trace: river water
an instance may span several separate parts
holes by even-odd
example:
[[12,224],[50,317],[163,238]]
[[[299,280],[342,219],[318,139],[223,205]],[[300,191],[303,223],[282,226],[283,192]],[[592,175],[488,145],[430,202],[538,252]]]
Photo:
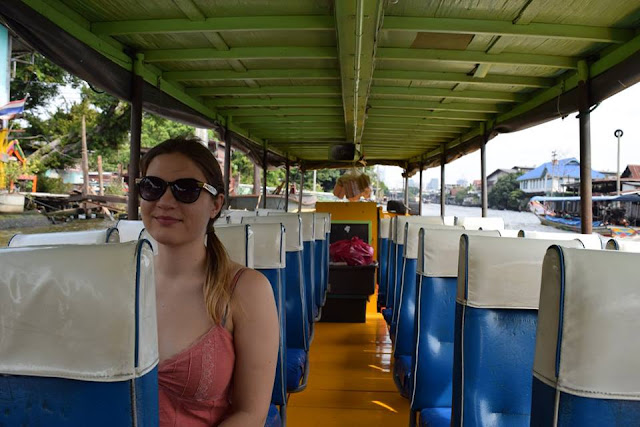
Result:
[[[23,227],[0,230],[0,247],[6,246],[11,237],[18,233],[37,233],[67,231],[75,231],[97,229],[111,227],[115,225],[115,221],[104,220],[100,219],[92,220],[76,220],[64,223],[52,225],[31,227]],[[504,219],[506,229],[514,229],[518,230],[522,229],[539,231],[560,232],[564,232],[552,227],[541,225],[539,221],[535,215],[529,212],[520,212],[505,210],[498,210],[488,209],[488,216],[493,217],[500,217]],[[453,205],[445,205],[445,215],[462,217],[481,216],[481,209],[476,207],[465,207]],[[440,216],[440,204],[423,204],[423,216]]]
[[[500,210],[488,209],[488,217],[499,217],[503,218],[506,229],[513,229],[518,230],[522,229],[534,231],[561,232],[565,232],[549,226],[542,225],[536,216],[530,212],[520,212],[508,210]],[[445,216],[470,217],[481,217],[481,207],[466,207],[454,205],[445,205]],[[423,206],[423,216],[440,216],[440,204],[425,203]]]

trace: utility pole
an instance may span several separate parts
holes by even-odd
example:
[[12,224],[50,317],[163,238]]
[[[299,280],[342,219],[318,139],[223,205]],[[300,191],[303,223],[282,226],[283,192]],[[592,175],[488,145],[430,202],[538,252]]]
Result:
[[622,135],[623,137],[623,132],[621,129],[617,129],[614,133],[614,135],[617,139],[618,146],[617,147],[617,172],[616,176],[617,180],[617,195],[621,195],[621,187],[620,166],[620,142]]

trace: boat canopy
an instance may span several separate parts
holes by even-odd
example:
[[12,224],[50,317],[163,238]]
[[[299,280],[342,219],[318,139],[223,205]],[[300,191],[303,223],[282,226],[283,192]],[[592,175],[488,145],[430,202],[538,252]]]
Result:
[[[225,138],[244,148],[262,163],[262,150],[268,150],[267,163],[275,167],[288,160],[307,169],[343,167],[359,162],[398,165],[412,172],[451,161],[476,150],[499,133],[513,132],[578,111],[579,82],[588,83],[592,106],[640,80],[640,18],[637,2],[585,1],[486,0],[447,2],[360,0],[254,0],[232,1],[186,0],[4,0],[0,9],[0,19],[18,37],[71,73],[124,100],[131,100],[133,74],[144,78],[143,107],[148,111],[196,126],[227,131]],[[354,144],[354,158],[329,155],[331,147],[341,144]]]

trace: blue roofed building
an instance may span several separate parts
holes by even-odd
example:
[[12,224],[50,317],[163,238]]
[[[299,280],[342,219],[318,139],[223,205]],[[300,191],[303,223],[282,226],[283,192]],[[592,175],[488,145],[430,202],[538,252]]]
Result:
[[[543,164],[517,178],[521,190],[526,193],[531,194],[563,193],[566,192],[566,186],[580,181],[580,162],[575,158],[566,158],[568,159],[555,160]],[[597,171],[592,171],[592,179],[600,179],[605,178],[605,175]]]

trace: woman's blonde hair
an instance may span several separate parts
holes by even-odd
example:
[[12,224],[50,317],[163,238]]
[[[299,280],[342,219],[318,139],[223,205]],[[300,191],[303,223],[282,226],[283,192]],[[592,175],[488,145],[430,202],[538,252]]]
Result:
[[[213,321],[219,325],[223,322],[231,297],[231,263],[228,255],[223,245],[215,233],[214,222],[220,215],[220,211],[215,218],[210,219],[207,229],[206,251],[207,255],[206,270],[206,278],[203,287],[204,299],[208,313]],[[149,150],[141,159],[141,166],[142,176],[144,176],[152,160],[159,155],[178,153],[185,156],[195,163],[205,176],[206,182],[214,187],[220,194],[224,194],[224,182],[220,166],[210,150],[203,145],[198,138],[187,136],[167,140]],[[206,196],[209,192],[203,191],[200,196]]]

